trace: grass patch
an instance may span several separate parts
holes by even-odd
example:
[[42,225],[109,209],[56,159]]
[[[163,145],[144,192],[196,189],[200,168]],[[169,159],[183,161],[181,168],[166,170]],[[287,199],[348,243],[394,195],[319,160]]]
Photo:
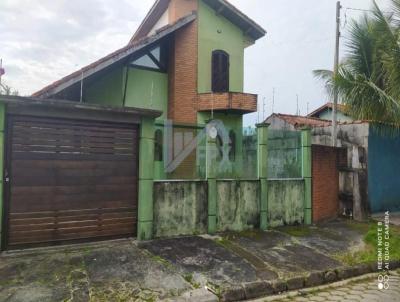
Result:
[[[348,223],[351,227],[364,233],[363,241],[365,242],[366,246],[363,250],[351,253],[351,252],[343,254],[337,255],[337,259],[345,264],[349,265],[353,265],[361,263],[377,262],[378,246],[378,227],[377,222],[373,221],[368,224],[363,224],[354,222]],[[390,235],[389,243],[390,245],[389,252],[390,250],[390,260],[400,260],[400,228],[396,226],[390,225],[389,231]],[[384,247],[382,247],[382,252],[384,252]],[[384,237],[384,230],[382,234]]]
[[193,275],[193,274],[190,273],[188,274],[183,275],[184,280],[189,283],[191,284],[194,289],[197,289],[201,287],[200,283],[195,282]]
[[313,231],[308,227],[306,226],[284,226],[286,227],[278,228],[276,229],[281,232],[282,232],[294,237],[303,237],[311,235]]

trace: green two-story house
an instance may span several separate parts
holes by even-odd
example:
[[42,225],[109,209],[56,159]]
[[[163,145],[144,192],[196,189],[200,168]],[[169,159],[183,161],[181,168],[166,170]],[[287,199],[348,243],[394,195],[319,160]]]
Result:
[[[224,0],[157,0],[131,39],[128,45],[35,93],[34,97],[71,100],[77,102],[97,104],[115,107],[121,106],[160,110],[164,114],[157,120],[155,165],[156,180],[170,177],[183,178],[198,178],[204,176],[201,149],[189,150],[188,155],[174,169],[167,169],[168,165],[187,148],[210,119],[222,120],[229,134],[229,159],[232,163],[231,176],[240,174],[242,159],[242,131],[243,115],[257,111],[257,95],[244,93],[244,50],[266,34],[265,30],[228,2]],[[168,119],[173,126],[172,136],[166,138],[165,123]],[[171,147],[165,147],[169,142]]]

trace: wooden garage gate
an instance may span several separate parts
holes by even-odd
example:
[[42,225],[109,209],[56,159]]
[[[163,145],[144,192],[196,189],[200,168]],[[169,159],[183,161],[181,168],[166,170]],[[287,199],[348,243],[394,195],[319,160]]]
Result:
[[136,236],[137,221],[138,179],[138,125],[103,122],[10,115],[8,119],[6,162],[6,209],[7,231],[6,244],[9,249],[21,246],[34,245],[44,245],[81,240]]

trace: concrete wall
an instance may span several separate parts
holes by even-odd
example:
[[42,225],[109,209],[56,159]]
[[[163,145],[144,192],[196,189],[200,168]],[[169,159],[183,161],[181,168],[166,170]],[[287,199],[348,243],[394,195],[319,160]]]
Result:
[[[337,147],[353,147],[353,146],[365,148],[367,151],[368,147],[369,123],[353,123],[351,124],[342,124],[338,125],[337,143]],[[331,127],[317,127],[312,129],[312,144],[328,146],[332,146],[331,135]]]
[[303,179],[293,180],[268,180],[268,220],[271,227],[283,226],[284,225],[303,224],[304,220],[304,195],[305,197],[304,183]]
[[[350,124],[342,124],[338,125],[338,132],[337,136],[338,147],[346,148],[347,156],[347,163],[341,164],[342,167],[339,170],[339,191],[340,197],[339,212],[348,215],[352,214],[354,219],[360,221],[366,219],[369,200],[367,195],[368,185],[366,177],[367,173],[367,163],[369,143],[369,135],[370,127],[368,123],[355,122]],[[331,127],[321,127],[312,129],[312,142],[316,145],[331,146]]]
[[258,228],[260,223],[260,206],[259,195],[260,190],[259,181],[217,181],[217,231],[221,232],[226,231],[241,231],[254,228]]
[[302,166],[302,156],[300,132],[296,131],[274,130],[269,129],[268,146],[268,162],[267,166],[268,170],[268,178],[284,179],[287,178],[301,178],[302,176],[301,172]]
[[[206,181],[156,181],[154,185],[154,237],[169,237],[182,235],[203,234],[207,233],[208,202]],[[238,232],[251,229],[258,229],[260,225],[260,180],[244,181],[218,180],[216,189],[217,215],[217,232],[236,231]],[[268,180],[268,214],[269,226],[274,227],[285,225],[295,225],[304,223],[304,180],[300,179],[296,180]]]
[[180,181],[172,182],[154,182],[154,237],[165,237],[182,235],[203,234],[207,233],[207,219],[208,215],[207,208],[207,182],[184,181]]
[[372,126],[371,127],[369,138],[368,169],[368,194],[372,213],[382,212],[388,210],[393,212],[396,211],[400,211],[400,179],[399,175],[400,167],[400,134],[392,133],[388,132],[387,128],[385,132],[383,129],[379,130]]

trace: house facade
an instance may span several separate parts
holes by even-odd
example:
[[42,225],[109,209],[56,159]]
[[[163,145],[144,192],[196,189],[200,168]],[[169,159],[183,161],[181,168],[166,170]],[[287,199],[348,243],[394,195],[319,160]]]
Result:
[[[307,117],[323,119],[328,120],[332,120],[333,108],[333,103],[329,102],[328,102],[314,111],[307,115]],[[337,109],[337,120],[340,122],[350,122],[355,120],[348,114],[346,110],[346,106],[341,104],[338,104]]]
[[337,129],[337,148],[332,148],[331,106],[327,104],[307,116],[299,116],[275,113],[266,119],[265,123],[269,124],[269,131],[297,131],[305,127],[312,128],[313,190],[313,207],[314,221],[318,221],[319,215],[323,218],[331,218],[344,214],[358,220],[366,219],[368,215],[387,211],[396,212],[400,210],[400,181],[396,176],[400,162],[397,155],[400,151],[399,145],[400,139],[399,132],[388,125],[366,121],[356,121],[347,116],[344,107],[339,106],[339,121]]
[[[257,95],[244,92],[244,50],[266,34],[265,30],[225,0],[157,0],[126,47],[109,56],[112,60],[106,64],[96,62],[34,94],[35,97],[65,99],[84,103],[105,105],[115,107],[131,107],[163,111],[161,117],[156,120],[159,130],[156,136],[160,145],[172,141],[165,138],[164,127],[165,121],[169,120],[176,128],[187,129],[174,131],[172,138],[173,143],[169,151],[173,154],[171,159],[178,155],[194,140],[198,133],[210,119],[217,119],[223,122],[229,134],[229,145],[234,156],[230,156],[232,175],[241,170],[242,158],[242,133],[243,115],[257,111]],[[201,150],[193,150],[172,173],[173,178],[198,178],[204,175]],[[167,154],[155,156],[156,163],[155,168],[156,178],[163,179],[167,176],[165,171]]]

